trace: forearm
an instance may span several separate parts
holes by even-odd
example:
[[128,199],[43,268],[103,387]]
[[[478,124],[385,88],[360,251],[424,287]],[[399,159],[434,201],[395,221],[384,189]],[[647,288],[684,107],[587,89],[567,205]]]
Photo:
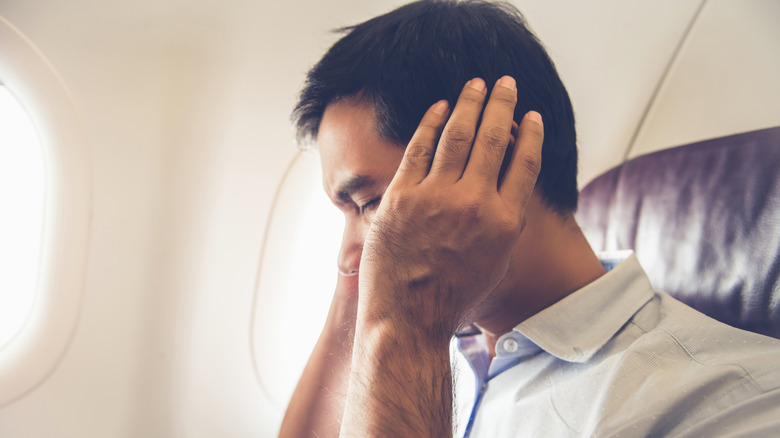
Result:
[[[359,305],[349,386],[341,433],[349,437],[402,436],[443,437],[452,435],[452,386],[448,341],[459,325],[472,318],[472,314],[507,276],[509,262],[523,228],[526,204],[533,190],[540,162],[543,130],[539,113],[529,113],[520,124],[503,183],[499,177],[511,135],[516,91],[515,80],[505,75],[496,85],[487,106],[482,107],[487,92],[485,82],[477,78],[467,83],[451,115],[447,101],[439,101],[427,111],[411,140],[397,171],[377,208],[365,239],[360,262]],[[481,122],[475,138],[473,129]]]
[[338,347],[334,341],[322,336],[314,349],[292,396],[278,435],[283,438],[314,437],[335,437],[339,436],[340,421],[343,413],[346,396],[349,373],[349,361],[351,354]]
[[349,299],[337,294],[332,303],[325,326],[304,370],[289,403],[279,433],[280,438],[317,437],[338,437],[346,398],[352,352],[352,342],[354,335],[355,303]]
[[450,436],[452,432],[452,382],[450,366],[448,339],[432,339],[428,333],[419,333],[409,325],[401,329],[388,324],[366,327],[358,323],[347,402],[341,434],[348,437],[395,437],[402,436],[441,437]]

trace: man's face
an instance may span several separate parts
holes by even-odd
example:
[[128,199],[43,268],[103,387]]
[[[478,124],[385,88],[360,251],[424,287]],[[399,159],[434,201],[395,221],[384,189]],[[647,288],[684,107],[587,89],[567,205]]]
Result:
[[[345,214],[345,228],[338,260],[338,267],[346,295],[356,298],[358,294],[358,277],[364,241],[373,216],[385,191],[392,180],[403,158],[404,148],[381,138],[375,129],[374,110],[371,105],[358,103],[352,100],[345,100],[328,105],[321,121],[317,139],[323,173],[323,186],[330,199]],[[531,291],[535,289],[534,279],[539,277],[538,272],[533,272],[532,264],[527,259],[533,257],[533,252],[515,251],[513,257],[520,267],[528,266],[528,270],[514,268],[498,287],[474,312],[478,322],[500,311],[507,295],[516,292],[520,284],[525,285]],[[532,247],[540,242],[527,243],[536,233],[526,231],[521,236],[518,247]],[[538,202],[532,198],[526,215],[528,222],[526,229],[531,228],[533,214],[541,208],[530,205]]]
[[351,100],[343,100],[327,106],[320,124],[317,140],[323,173],[323,187],[332,201],[345,215],[345,228],[338,260],[338,269],[348,282],[348,287],[356,296],[358,275],[364,241],[374,213],[384,193],[394,176],[404,154],[404,148],[380,138],[375,127],[373,106]]

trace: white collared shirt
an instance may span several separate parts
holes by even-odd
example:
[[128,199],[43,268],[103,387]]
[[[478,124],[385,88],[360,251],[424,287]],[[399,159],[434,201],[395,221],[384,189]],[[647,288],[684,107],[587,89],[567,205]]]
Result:
[[495,357],[491,363],[483,335],[462,336],[453,341],[453,371],[456,399],[455,436],[487,437],[654,436],[780,436],[780,340],[739,330],[718,322],[690,308],[664,293],[654,292],[635,256],[631,256],[602,277],[526,320],[498,339]]

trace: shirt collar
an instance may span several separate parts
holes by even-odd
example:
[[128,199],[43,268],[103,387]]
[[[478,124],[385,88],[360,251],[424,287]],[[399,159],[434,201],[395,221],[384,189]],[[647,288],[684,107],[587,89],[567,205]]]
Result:
[[547,352],[565,361],[582,363],[588,360],[610,340],[653,295],[653,289],[646,275],[639,264],[636,255],[632,255],[603,276],[522,322],[514,329]]

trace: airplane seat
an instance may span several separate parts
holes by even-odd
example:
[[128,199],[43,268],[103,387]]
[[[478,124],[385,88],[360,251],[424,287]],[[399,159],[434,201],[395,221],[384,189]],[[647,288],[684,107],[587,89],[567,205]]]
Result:
[[742,329],[780,338],[780,171],[780,126],[698,142],[637,157],[600,175],[582,189],[577,219],[595,251],[634,250],[656,289],[664,291],[713,318]]

